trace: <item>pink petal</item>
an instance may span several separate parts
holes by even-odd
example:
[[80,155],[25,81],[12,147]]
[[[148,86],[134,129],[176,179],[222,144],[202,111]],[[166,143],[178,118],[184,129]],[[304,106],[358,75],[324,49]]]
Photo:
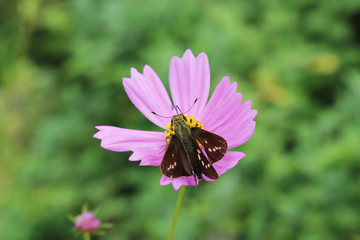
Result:
[[169,97],[165,88],[163,84],[157,75],[152,68],[146,65],[143,70],[143,74],[141,74],[135,69],[131,67],[131,78],[123,78],[123,84],[126,92],[129,98],[132,102],[139,110],[142,114],[155,124],[163,128],[170,122],[170,118],[163,118],[155,115],[151,112],[154,112],[163,116],[167,116],[172,117],[174,114],[173,108]]
[[183,58],[173,57],[170,64],[169,73],[169,80],[171,93],[174,105],[178,106],[182,112],[188,111],[192,106],[196,98],[198,98],[197,102],[189,112],[189,115],[192,114],[196,117],[200,114],[206,103],[208,98],[210,87],[210,69],[207,55],[205,53],[201,53],[195,58],[192,52],[189,49],[184,52]]
[[97,229],[101,224],[101,221],[97,219],[92,219],[92,220],[87,223],[87,224],[83,226],[83,230],[86,232],[92,231]]
[[[232,151],[228,151],[224,157],[224,158],[217,162],[213,164],[213,166],[218,174],[220,176],[230,169],[236,166],[238,163],[246,154],[245,154],[241,152]],[[208,179],[204,174],[203,177],[206,181],[215,181],[212,179]]]
[[256,123],[253,121],[258,111],[250,109],[251,103],[250,99],[243,104],[243,106],[233,115],[233,124],[227,124],[221,129],[218,130],[222,132],[218,134],[226,134],[226,138],[229,144],[230,148],[236,147],[241,145],[250,139],[254,132]]
[[229,77],[225,76],[220,82],[214,91],[201,116],[199,116],[204,124],[206,124],[205,127],[210,127],[214,128],[217,125],[221,125],[223,119],[223,115],[232,109],[237,102],[241,103],[242,97],[241,93],[236,93],[237,84],[236,82],[231,84]]
[[183,185],[187,185],[187,186],[191,185],[192,186],[196,186],[195,183],[194,177],[192,176],[185,177],[173,178],[169,178],[163,175],[160,181],[160,185],[167,185],[171,183],[172,183],[173,187],[176,191]]
[[75,223],[75,228],[80,229],[83,231],[87,232],[90,231],[97,229],[100,225],[101,224],[100,220],[96,219],[93,213],[89,211],[87,211],[81,215],[77,216]]
[[80,228],[89,221],[94,218],[95,218],[94,214],[92,212],[88,211],[76,217],[75,223],[75,227],[78,228]]
[[109,126],[98,126],[96,127],[99,131],[94,135],[94,139],[95,138],[101,139],[101,147],[113,151],[117,151],[121,152],[126,151],[133,151],[134,153],[130,156],[129,160],[134,161],[141,160],[140,165],[148,165],[159,166],[161,162],[166,146],[165,134],[163,132],[145,131],[127,129]]
[[132,155],[130,156],[129,161],[137,161],[141,160],[140,164],[138,165],[143,166],[160,166],[164,153],[166,149],[166,145],[164,145],[159,148],[158,147],[151,149],[136,149]]
[[236,147],[246,142],[253,134],[255,127],[255,122],[253,120],[258,112],[255,110],[251,110],[251,101],[247,101],[241,104],[242,99],[242,95],[236,92],[237,84],[235,83],[230,83],[229,77],[224,77],[216,88],[204,110],[200,118],[206,130],[214,133],[225,138],[227,141],[229,149]]

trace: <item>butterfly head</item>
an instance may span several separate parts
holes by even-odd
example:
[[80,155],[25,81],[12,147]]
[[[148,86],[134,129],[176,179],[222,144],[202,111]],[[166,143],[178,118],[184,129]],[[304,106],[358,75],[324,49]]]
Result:
[[171,121],[171,125],[173,126],[181,124],[185,122],[187,122],[187,118],[182,114],[176,114],[178,115],[174,115]]

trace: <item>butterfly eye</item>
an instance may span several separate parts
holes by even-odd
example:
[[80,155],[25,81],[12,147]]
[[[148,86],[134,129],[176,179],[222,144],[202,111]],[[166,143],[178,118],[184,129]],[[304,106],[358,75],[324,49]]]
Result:
[[187,119],[184,115],[182,116],[184,121],[187,121]]

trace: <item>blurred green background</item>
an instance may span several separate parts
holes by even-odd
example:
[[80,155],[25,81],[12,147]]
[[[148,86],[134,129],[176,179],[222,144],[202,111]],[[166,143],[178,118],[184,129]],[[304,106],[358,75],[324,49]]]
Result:
[[223,75],[229,75],[232,81],[238,82],[238,91],[252,101],[253,107],[259,111],[255,133],[250,141],[236,149],[248,155],[234,168],[213,183],[202,183],[196,188],[187,188],[174,239],[226,240],[243,239],[315,239],[360,239],[360,0],[306,0],[284,1],[271,0],[243,1],[197,1],[43,0],[1,0],[0,6],[0,240],[50,240],[74,239],[67,213],[78,214],[83,204],[88,202],[90,209],[98,209],[101,221],[114,223],[114,227],[101,239],[108,240],[123,239],[150,240],[165,239],[168,233],[177,195],[171,186],[159,186],[161,171],[155,167],[139,167],[137,162],[128,162],[129,153],[116,153],[100,148],[100,141],[92,138],[96,125],[107,125],[146,130],[160,130],[141,115],[128,99],[122,85],[122,77],[130,77],[130,66],[141,70],[146,63],[152,66],[167,87],[169,62],[172,56],[181,56],[189,47],[196,55],[204,51],[209,57],[213,90]]

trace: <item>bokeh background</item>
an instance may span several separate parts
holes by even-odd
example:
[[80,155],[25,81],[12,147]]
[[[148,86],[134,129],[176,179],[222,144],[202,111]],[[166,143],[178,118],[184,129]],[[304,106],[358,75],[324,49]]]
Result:
[[96,125],[107,125],[146,130],[159,130],[132,105],[122,88],[122,77],[130,77],[130,66],[141,70],[146,63],[152,66],[168,88],[168,66],[172,56],[181,56],[189,47],[196,55],[204,51],[209,57],[213,89],[225,74],[238,83],[238,90],[258,110],[256,132],[248,142],[236,149],[244,152],[248,155],[234,168],[213,183],[202,183],[196,188],[187,188],[174,239],[226,240],[289,239],[315,240],[322,239],[360,239],[360,0],[318,0],[196,1],[42,0],[2,0],[0,6],[0,240],[53,240],[74,239],[67,214],[79,214],[83,204],[88,202],[90,209],[98,209],[101,221],[113,223],[114,227],[103,237],[93,239],[114,240],[149,240],[166,239],[178,194],[171,186],[159,186],[160,170],[155,167],[139,167],[137,162],[126,161],[131,153],[116,153],[99,148],[100,141],[92,138]]

